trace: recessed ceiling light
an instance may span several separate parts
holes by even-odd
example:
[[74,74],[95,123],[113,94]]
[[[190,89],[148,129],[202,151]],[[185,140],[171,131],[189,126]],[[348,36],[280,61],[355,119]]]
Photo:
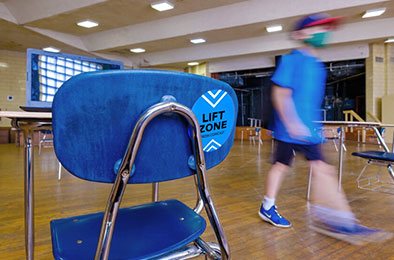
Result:
[[151,3],[151,7],[156,10],[161,12],[162,11],[166,11],[174,8],[174,5],[170,2],[166,0],[161,0],[163,1],[159,1],[157,2]]
[[206,40],[202,38],[198,38],[194,39],[191,39],[190,42],[194,44],[197,44],[206,42]]
[[194,66],[199,65],[199,62],[189,62],[188,65],[190,66]]
[[131,52],[138,53],[142,53],[146,51],[145,49],[141,48],[133,48],[135,49],[130,49]]
[[266,27],[267,32],[275,32],[282,31],[283,27],[282,29],[282,25],[272,25],[274,26],[270,26]]
[[394,42],[394,38],[390,38],[386,40],[385,43],[390,43]]
[[381,8],[377,9],[367,10],[363,16],[361,17],[363,18],[367,18],[379,16],[383,14],[386,10],[386,8]]
[[53,52],[57,53],[60,52],[60,49],[58,49],[54,47],[49,46],[44,48],[43,49],[43,50],[49,52]]
[[78,22],[77,25],[83,27],[87,28],[91,28],[95,27],[99,25],[99,23],[89,20],[83,20],[85,21]]

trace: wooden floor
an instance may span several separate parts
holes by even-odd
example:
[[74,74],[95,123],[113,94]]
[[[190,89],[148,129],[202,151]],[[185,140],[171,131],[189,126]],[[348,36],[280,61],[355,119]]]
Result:
[[[212,196],[229,242],[233,260],[280,259],[394,259],[394,239],[383,243],[357,247],[310,231],[307,226],[307,203],[305,199],[308,173],[308,167],[305,160],[300,156],[296,158],[293,171],[284,182],[277,201],[280,212],[292,222],[293,226],[288,229],[277,228],[261,221],[257,213],[264,195],[264,185],[267,172],[270,167],[271,143],[266,141],[262,146],[236,141],[230,154],[221,165],[208,171]],[[45,148],[39,157],[36,152],[35,185],[35,253],[36,259],[52,259],[49,221],[53,219],[89,213],[104,210],[111,185],[92,183],[78,179],[65,172],[61,181],[57,181],[57,163],[52,148]],[[23,149],[12,144],[0,145],[0,259],[24,259],[23,174]],[[354,144],[347,144],[348,151],[345,155],[343,185],[355,213],[364,225],[382,228],[394,232],[394,195],[361,190],[356,187],[356,178],[366,161],[352,156],[351,152],[358,150],[377,149],[377,146],[358,146]],[[185,179],[175,182],[161,183],[160,199],[177,198],[192,206],[196,203],[192,179]],[[151,201],[151,185],[131,185],[127,188],[122,207]],[[324,148],[327,156],[332,163],[337,164],[338,156],[331,143],[327,143]],[[215,240],[209,226],[205,240]]]

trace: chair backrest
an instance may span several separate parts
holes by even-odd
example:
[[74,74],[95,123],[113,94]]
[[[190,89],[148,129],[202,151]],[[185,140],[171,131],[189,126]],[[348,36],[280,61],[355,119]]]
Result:
[[[238,107],[236,95],[231,87],[226,83],[206,77],[184,73],[154,70],[121,70],[87,73],[81,74],[66,81],[55,95],[52,109],[55,152],[60,162],[69,172],[82,179],[100,182],[114,182],[116,175],[113,170],[116,162],[123,157],[134,127],[143,112],[151,106],[166,100],[173,100],[192,109],[199,120],[207,170],[220,163],[229,153],[233,141]],[[180,115],[170,114],[163,114],[152,120],[146,129],[134,164],[135,170],[128,183],[141,183],[158,182],[190,176],[195,173],[189,165],[193,150],[188,123]]]

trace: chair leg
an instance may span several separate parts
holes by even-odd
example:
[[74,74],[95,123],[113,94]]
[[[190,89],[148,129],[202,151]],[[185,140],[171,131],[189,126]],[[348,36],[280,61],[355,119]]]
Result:
[[387,167],[388,171],[389,171],[390,175],[394,181],[394,172],[391,164],[390,163]]
[[[213,229],[221,249],[221,258],[219,259],[225,260],[229,260],[230,254],[229,248],[228,247],[228,243],[221,225],[219,220],[208,190],[204,188],[200,192],[202,198],[204,202],[205,209],[212,228]],[[207,187],[203,178],[198,181],[202,181],[203,187]],[[204,174],[205,176],[205,171]]]
[[197,243],[199,247],[201,247],[204,252],[206,253],[205,255],[206,259],[221,259],[220,254],[213,249],[204,241],[200,238],[198,238],[195,242]]
[[41,132],[39,132],[39,144],[38,142],[39,150],[39,156],[41,152],[41,146],[43,141],[45,137],[45,134],[42,140],[41,137]]
[[201,247],[195,243],[171,252],[167,254],[163,255],[158,259],[163,260],[168,260],[183,259],[187,259],[194,258],[199,256],[204,255],[204,259],[208,260],[207,256]]
[[290,163],[292,168],[292,169],[291,173],[295,173],[294,168],[295,163],[296,159],[296,154],[295,150],[292,150],[293,156],[293,157]]
[[273,154],[274,150],[275,142],[273,138],[271,140],[271,151]]
[[346,144],[342,144],[342,146],[345,152],[347,152],[347,149],[345,145]]
[[159,183],[155,182],[157,183],[152,183],[152,202],[157,202],[159,198],[158,199],[159,195],[158,197],[159,189]]
[[61,180],[62,170],[62,166],[60,162],[59,161],[58,174],[58,180],[60,181]]
[[358,189],[359,187],[360,189],[364,188],[363,185],[360,184],[360,182],[364,179],[361,179],[368,166],[370,165],[370,162],[367,162],[366,165],[365,165],[357,178]]
[[307,192],[307,196],[306,197],[308,202],[310,199],[310,194],[312,179],[312,167],[310,167],[308,182]]
[[[204,203],[203,199],[202,199],[199,191],[197,189],[197,193],[196,195],[197,199],[195,208],[193,209],[196,213],[200,214],[204,207]],[[198,182],[197,175],[194,175],[194,181],[197,188],[198,186]]]
[[335,140],[334,138],[333,141],[335,148],[336,152],[338,152],[338,148]]

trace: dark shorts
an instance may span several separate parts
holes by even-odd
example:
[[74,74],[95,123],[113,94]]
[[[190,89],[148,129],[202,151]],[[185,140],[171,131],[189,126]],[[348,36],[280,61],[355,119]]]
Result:
[[277,140],[275,140],[276,144],[276,150],[275,150],[273,163],[279,162],[289,166],[293,157],[294,157],[294,152],[299,152],[303,154],[309,162],[310,161],[319,160],[324,161],[323,155],[322,153],[321,144],[314,144],[308,145],[288,143]]

